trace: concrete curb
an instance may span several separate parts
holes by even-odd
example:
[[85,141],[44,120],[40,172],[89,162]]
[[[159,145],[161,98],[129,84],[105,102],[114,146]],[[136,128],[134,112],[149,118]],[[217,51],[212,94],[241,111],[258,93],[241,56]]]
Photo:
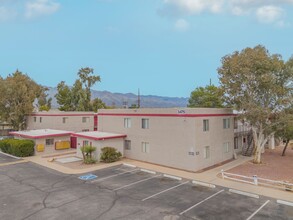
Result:
[[156,172],[154,171],[149,170],[145,169],[140,169],[140,171],[152,174],[156,174]]
[[122,164],[122,165],[130,167],[136,168],[136,166],[131,164],[125,163]]
[[23,160],[19,160],[21,161],[12,162],[4,163],[0,164],[0,167],[11,165],[19,164],[22,163],[26,163],[30,161]]
[[207,187],[212,188],[216,188],[216,186],[212,184],[206,183],[205,182],[197,181],[193,180],[192,182],[193,184]]
[[229,189],[229,192],[242,195],[250,197],[259,199],[259,195],[254,194],[242,191],[231,189]]
[[183,179],[180,177],[174,176],[166,174],[165,174],[162,176],[169,178],[181,181]]
[[287,205],[288,206],[292,206],[293,208],[293,203],[291,202],[281,200],[277,200],[277,203],[280,204]]

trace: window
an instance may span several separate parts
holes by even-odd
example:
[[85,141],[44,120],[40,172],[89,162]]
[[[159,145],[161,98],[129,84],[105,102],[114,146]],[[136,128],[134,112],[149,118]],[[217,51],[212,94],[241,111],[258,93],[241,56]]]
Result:
[[210,147],[209,146],[205,146],[204,149],[204,158],[206,159],[210,158]]
[[209,121],[210,120],[207,119],[203,120],[203,131],[209,131]]
[[149,153],[149,149],[150,151],[149,147],[150,149],[149,144],[148,142],[147,142],[142,142],[142,152],[145,153]]
[[230,127],[230,118],[225,118],[227,119],[223,119],[223,128],[225,129],[229,129]]
[[124,140],[124,149],[127,150],[131,150],[131,140]]
[[46,145],[53,145],[54,143],[54,139],[46,139]]
[[131,128],[131,118],[124,118],[124,128]]
[[238,129],[238,119],[237,121],[235,117],[234,119],[234,129]]
[[142,122],[142,128],[145,129],[149,129],[149,119],[144,119],[143,117]]
[[86,140],[83,141],[83,146],[88,146],[89,144],[90,143]]
[[66,122],[68,118],[67,117],[63,117],[62,120],[63,123],[67,123]]
[[88,132],[90,130],[88,129],[82,129],[82,132]]
[[39,122],[42,123],[42,117],[40,117]]
[[224,153],[228,153],[230,150],[230,142],[225,142],[223,145],[223,149]]
[[234,149],[238,149],[238,137],[234,137]]
[[82,117],[82,123],[87,123],[89,121],[89,117]]
[[37,120],[37,117],[32,117],[34,118],[34,122],[38,121]]

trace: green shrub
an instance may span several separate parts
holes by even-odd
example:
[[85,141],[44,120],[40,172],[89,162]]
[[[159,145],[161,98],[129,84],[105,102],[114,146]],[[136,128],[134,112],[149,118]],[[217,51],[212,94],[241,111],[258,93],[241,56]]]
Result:
[[96,151],[96,147],[90,146],[84,146],[80,148],[81,151],[83,156],[83,160],[85,164],[91,164],[96,163],[96,159],[94,158],[92,154]]
[[6,138],[5,140],[1,140],[0,143],[0,148],[2,152],[7,153],[8,153],[9,145],[8,141]]
[[19,157],[25,157],[34,155],[34,142],[30,140],[25,140],[11,139],[8,139],[0,141],[0,148],[2,152],[6,153]]
[[122,155],[119,151],[116,151],[118,150],[112,147],[105,147],[101,149],[102,153],[101,151],[101,158],[100,156],[101,161],[108,163],[114,162],[119,160]]

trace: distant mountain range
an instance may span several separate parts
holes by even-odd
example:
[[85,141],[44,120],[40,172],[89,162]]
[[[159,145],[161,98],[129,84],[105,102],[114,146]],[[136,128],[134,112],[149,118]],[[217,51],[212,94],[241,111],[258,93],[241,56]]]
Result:
[[[96,98],[100,98],[107,106],[111,106],[122,107],[126,106],[130,107],[132,104],[136,104],[137,106],[137,102],[138,98],[136,94],[130,93],[114,93],[107,91],[100,91],[92,90],[92,99]],[[182,107],[186,107],[188,102],[188,98],[178,97],[168,97],[149,95],[141,95],[140,99],[141,107],[148,108],[159,108]],[[48,93],[48,97],[52,97],[52,108],[58,108],[58,104],[56,100],[55,95],[57,92],[57,88],[47,87],[49,88]]]

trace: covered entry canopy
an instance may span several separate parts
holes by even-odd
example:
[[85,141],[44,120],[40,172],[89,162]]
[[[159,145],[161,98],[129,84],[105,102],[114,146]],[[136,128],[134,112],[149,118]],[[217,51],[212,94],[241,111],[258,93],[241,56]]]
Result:
[[81,132],[72,134],[73,137],[77,137],[89,139],[98,141],[99,140],[103,140],[119,138],[124,138],[128,136],[125,134],[110,133],[106,132],[95,131],[91,131],[89,132]]

